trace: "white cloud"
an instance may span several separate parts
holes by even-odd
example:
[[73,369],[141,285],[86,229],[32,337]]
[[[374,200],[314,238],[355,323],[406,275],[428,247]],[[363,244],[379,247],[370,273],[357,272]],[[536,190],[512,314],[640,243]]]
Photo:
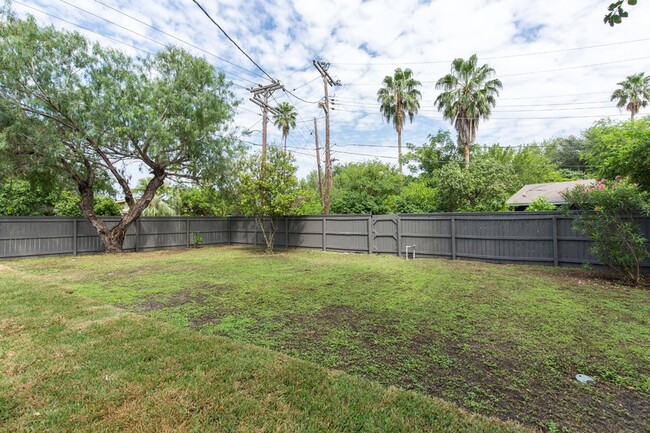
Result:
[[[493,67],[505,85],[492,119],[480,124],[478,142],[514,145],[567,134],[578,134],[604,114],[625,118],[608,99],[617,82],[633,73],[650,70],[650,58],[579,68],[575,66],[599,64],[648,56],[650,40],[562,52],[558,50],[650,38],[650,7],[643,3],[630,8],[630,17],[612,29],[602,23],[607,3],[591,0],[521,2],[516,0],[465,0],[461,2],[404,0],[398,3],[387,0],[297,0],[249,1],[203,0],[202,5],[266,71],[304,100],[315,101],[322,97],[322,82],[316,72],[310,65],[311,60],[324,58],[332,62],[330,73],[345,85],[330,91],[336,101],[332,119],[332,142],[338,144],[336,157],[340,162],[361,160],[367,156],[339,153],[344,151],[382,156],[396,156],[396,148],[354,147],[346,145],[395,145],[395,130],[381,120],[375,96],[383,78],[397,67],[411,67],[417,79],[423,82],[421,114],[404,129],[404,142],[421,143],[438,128],[452,128],[433,107],[435,81],[449,71],[449,60],[477,53],[480,61]],[[106,4],[208,51],[212,55],[184,46],[227,72],[232,81],[242,87],[269,82],[219,31],[192,2],[161,1],[153,3],[130,0],[100,0]],[[56,0],[24,0],[30,5],[151,52],[161,46]],[[307,154],[298,156],[301,176],[315,167],[311,118],[323,116],[316,104],[302,102],[276,91],[276,101],[292,101],[300,112],[298,128],[290,134],[289,145]],[[80,7],[165,44],[183,44],[94,1],[73,2]],[[240,128],[247,128],[259,121],[258,108],[248,101],[249,93],[239,86],[235,90],[243,103],[235,121]],[[14,3],[19,13],[33,13],[40,22],[77,30],[71,25]],[[135,54],[136,50],[84,30],[88,37]],[[282,143],[279,131],[269,124],[269,142]],[[325,124],[320,119],[319,132],[323,140]],[[217,59],[215,55],[237,64],[239,68]],[[250,139],[260,140],[257,132]]]

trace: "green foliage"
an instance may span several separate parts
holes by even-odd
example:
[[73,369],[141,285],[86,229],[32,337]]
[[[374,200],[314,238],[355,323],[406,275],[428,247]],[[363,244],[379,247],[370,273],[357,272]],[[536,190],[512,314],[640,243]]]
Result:
[[180,215],[187,216],[225,216],[229,214],[232,205],[225,195],[225,194],[209,187],[180,187],[173,190],[178,202],[178,211]]
[[590,169],[596,176],[611,179],[617,176],[629,177],[632,182],[637,183],[644,191],[650,191],[650,116],[632,121],[617,122],[610,120],[603,120],[599,121],[584,133],[588,144],[584,157]]
[[628,76],[625,80],[618,83],[619,88],[615,90],[611,96],[612,101],[617,100],[617,107],[622,108],[626,108],[631,114],[631,119],[634,119],[635,115],[639,112],[640,108],[647,106],[650,99],[650,76],[645,76],[644,72]]
[[417,179],[406,184],[401,190],[399,194],[389,197],[386,201],[386,205],[390,213],[431,213],[437,211],[437,200],[436,189],[431,187],[428,181]]
[[50,191],[45,187],[38,184],[35,185],[26,180],[14,179],[8,179],[0,184],[0,216],[32,216],[53,215],[54,211],[53,198],[56,196],[54,190]]
[[331,213],[352,214],[379,214],[391,212],[386,202],[389,198],[398,194],[402,181],[399,170],[392,165],[378,161],[369,161],[358,163],[351,163],[335,166],[333,176],[334,191],[332,195]]
[[276,110],[273,114],[274,125],[280,129],[284,142],[284,150],[286,151],[287,140],[290,130],[296,127],[296,123],[297,113],[294,106],[287,102],[282,102],[274,109]]
[[191,232],[192,241],[192,245],[194,248],[198,248],[204,241],[204,239],[200,233],[201,232],[193,232],[192,234]]
[[299,215],[318,215],[323,213],[323,209],[318,184],[317,170],[313,170],[306,176],[308,177],[299,180],[299,187],[302,192],[302,195],[299,207],[296,212]]
[[[236,102],[224,75],[218,74],[210,63],[179,48],[168,47],[151,56],[132,58],[119,51],[90,44],[81,34],[57,30],[53,26],[40,28],[32,17],[22,20],[6,12],[0,19],[0,102],[10,112],[0,120],[0,130],[5,142],[0,158],[17,167],[43,169],[66,174],[81,193],[80,205],[86,217],[91,219],[108,251],[119,251],[129,225],[140,216],[166,179],[179,176],[223,181],[231,166],[229,159],[241,149],[234,144],[230,126]],[[110,228],[91,212],[99,180],[108,173],[120,187],[129,207],[120,224]],[[128,181],[121,169],[126,163],[152,173],[153,177],[139,200],[134,200]]]
[[122,208],[119,204],[113,197],[107,196],[96,196],[93,209],[96,214],[102,216],[120,216],[122,213]]
[[[650,213],[650,195],[646,192],[641,191],[637,186],[623,179],[609,180],[602,179],[589,186],[579,185],[573,189],[562,194],[566,200],[565,213],[570,214],[574,217],[574,227],[589,237],[594,243],[591,252],[603,263],[616,272],[626,281],[633,284],[638,284],[641,280],[640,263],[646,258],[650,256],[646,244],[646,239],[640,234],[639,229],[634,222],[634,217],[637,212]],[[570,210],[580,210],[580,213],[572,214]]]
[[239,208],[244,215],[253,216],[259,226],[265,240],[267,251],[272,251],[274,239],[279,218],[282,216],[295,214],[299,206],[301,191],[295,174],[297,169],[293,155],[273,146],[268,149],[264,164],[262,164],[262,153],[255,153],[246,161],[239,178]]
[[[55,214],[59,216],[70,216],[81,217],[83,216],[79,205],[80,198],[78,193],[67,190],[61,193],[54,206]],[[120,216],[122,213],[122,207],[111,196],[95,196],[94,198],[93,211],[100,216]]]
[[518,150],[511,148],[507,148],[496,145],[484,148],[477,157],[498,161],[506,167],[511,166],[513,171],[517,178],[517,183],[513,192],[524,185],[538,183],[554,182],[563,180],[562,174],[557,169],[555,165],[546,155],[541,147],[534,144],[529,144]]
[[549,211],[556,210],[557,206],[551,203],[544,197],[539,197],[530,204],[525,210],[530,212],[537,211]]
[[447,212],[500,211],[507,209],[506,202],[517,184],[517,178],[511,167],[491,159],[480,159],[468,167],[464,167],[457,163],[449,163],[441,169],[438,177],[437,206],[439,211]]
[[398,154],[400,170],[402,165],[401,136],[404,125],[407,117],[412,122],[414,116],[418,113],[420,106],[421,93],[418,89],[422,84],[414,78],[412,70],[408,68],[404,69],[396,68],[394,72],[393,76],[385,76],[381,87],[377,93],[377,100],[380,105],[380,111],[385,120],[393,124],[398,135]]
[[453,161],[462,161],[462,151],[456,142],[452,139],[451,134],[448,130],[439,129],[436,134],[429,134],[427,138],[427,143],[421,146],[416,146],[411,143],[406,144],[409,152],[404,155],[404,160],[408,165],[409,170],[414,174],[419,172],[432,179],[442,166]]
[[[584,172],[586,169],[586,165],[579,155],[584,152],[586,145],[585,139],[571,135],[566,137],[557,137],[543,142],[541,146],[545,149],[546,156],[561,170],[570,170],[573,172]],[[584,178],[584,174],[574,178],[578,179]]]
[[623,18],[627,18],[629,13],[622,8],[623,4],[626,3],[631,6],[637,5],[637,0],[618,0],[608,5],[608,12],[605,16],[603,22],[610,25],[612,27],[616,24],[620,24]]
[[458,141],[464,148],[464,155],[465,163],[469,165],[470,147],[475,140],[480,119],[486,119],[490,117],[492,108],[496,105],[496,100],[503,83],[498,79],[491,79],[496,73],[494,69],[485,64],[479,67],[477,57],[474,53],[468,60],[457,58],[452,62],[450,73],[439,79],[436,84],[436,89],[442,91],[435,101],[435,107],[443,113],[443,118],[452,122],[458,134]]

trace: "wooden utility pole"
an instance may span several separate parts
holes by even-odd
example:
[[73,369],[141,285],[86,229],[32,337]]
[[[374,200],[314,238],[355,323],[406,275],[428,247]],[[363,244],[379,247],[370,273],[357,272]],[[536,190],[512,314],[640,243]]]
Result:
[[258,87],[248,89],[254,96],[249,100],[259,106],[262,110],[262,114],[263,118],[262,123],[262,152],[261,161],[262,167],[265,163],[266,159],[267,135],[268,112],[278,113],[276,109],[268,105],[269,98],[275,90],[283,89],[283,84],[276,81],[268,85],[264,86],[259,85]]
[[321,205],[324,207],[323,196],[322,172],[321,167],[320,156],[319,139],[318,132],[317,119],[318,118],[314,117],[314,131],[315,141],[316,155],[317,165],[318,183],[318,187]]
[[324,101],[321,105],[325,113],[325,178],[323,204],[323,214],[328,215],[330,211],[330,198],[332,186],[331,148],[330,145],[330,119],[329,94],[328,92],[329,86],[340,86],[341,84],[340,80],[334,81],[327,71],[329,70],[330,63],[323,61],[319,61],[313,60],[313,65],[322,76],[324,85]]

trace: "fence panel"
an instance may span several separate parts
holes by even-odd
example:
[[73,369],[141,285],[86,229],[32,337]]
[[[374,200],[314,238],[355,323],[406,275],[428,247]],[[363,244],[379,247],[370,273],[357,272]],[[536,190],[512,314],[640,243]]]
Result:
[[[506,263],[520,263],[563,266],[598,265],[598,261],[590,252],[591,241],[573,230],[571,219],[556,212],[540,213],[503,212],[499,213],[458,213],[436,214],[296,216],[280,218],[274,242],[276,248],[298,247],[347,252],[403,255],[406,246],[415,246],[417,257],[438,257]],[[252,217],[161,217],[157,218],[142,218],[130,226],[125,239],[124,250],[133,251],[186,247],[193,244],[195,232],[201,236],[205,245],[235,244],[264,246],[264,238]],[[103,248],[94,228],[85,219],[60,217],[2,217],[0,221],[0,258],[77,254],[100,252]],[[636,221],[645,237],[650,239],[650,217],[639,217]],[[115,216],[103,219],[110,228],[119,221]],[[643,264],[643,271],[650,272],[650,259]]]

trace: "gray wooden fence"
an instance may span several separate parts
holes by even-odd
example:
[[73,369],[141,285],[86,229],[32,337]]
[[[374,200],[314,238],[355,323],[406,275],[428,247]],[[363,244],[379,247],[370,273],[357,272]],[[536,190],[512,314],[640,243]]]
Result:
[[[406,246],[415,246],[416,257],[436,257],[509,263],[521,263],[558,266],[571,266],[599,263],[589,252],[590,240],[571,229],[571,219],[558,213],[532,213],[504,212],[499,213],[451,213],[431,214],[298,216],[281,218],[274,245],[280,248],[313,248],[327,251],[403,255]],[[252,218],[244,217],[212,218],[161,217],[141,219],[129,229],[125,243],[126,251],[139,251],[190,246],[193,242],[193,233],[200,233],[206,245],[235,244],[248,245],[264,245],[263,235]],[[102,251],[101,244],[94,230],[84,218],[18,217],[14,218],[0,218],[0,258],[89,253]],[[650,239],[650,218],[643,217],[636,220],[645,237]],[[108,224],[115,224],[118,218],[107,218]],[[650,261],[644,264],[644,271],[650,272]]]

